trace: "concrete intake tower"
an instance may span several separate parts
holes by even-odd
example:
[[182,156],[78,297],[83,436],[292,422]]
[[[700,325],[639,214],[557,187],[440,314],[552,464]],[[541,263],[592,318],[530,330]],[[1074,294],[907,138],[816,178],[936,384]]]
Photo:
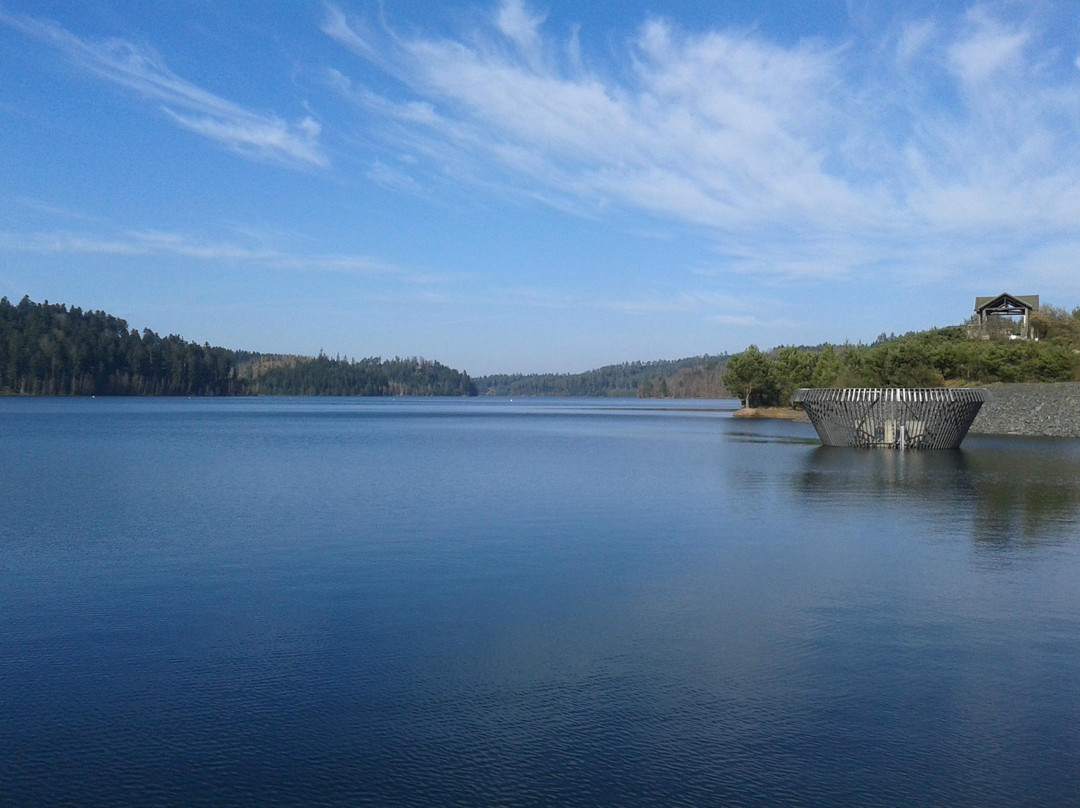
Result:
[[989,399],[987,392],[979,388],[848,388],[816,389],[805,388],[795,391],[791,404],[803,407],[824,445],[867,448],[918,449],[954,449],[959,447],[983,403]]

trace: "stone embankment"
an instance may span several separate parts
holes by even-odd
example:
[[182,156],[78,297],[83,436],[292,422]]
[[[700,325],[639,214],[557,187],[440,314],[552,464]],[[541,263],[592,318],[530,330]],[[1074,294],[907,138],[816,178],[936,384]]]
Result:
[[1013,434],[1037,436],[1080,437],[1080,382],[1065,383],[998,384],[986,386],[992,400],[983,405],[970,430],[970,434]]

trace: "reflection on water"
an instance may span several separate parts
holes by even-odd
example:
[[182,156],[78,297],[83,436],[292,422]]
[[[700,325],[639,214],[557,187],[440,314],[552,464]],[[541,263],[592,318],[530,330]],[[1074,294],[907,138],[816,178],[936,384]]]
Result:
[[0,805],[369,806],[840,806],[1069,804],[1080,791],[1080,592],[1080,442],[979,438],[957,453],[821,449],[807,423],[735,421],[718,410],[627,402],[371,401],[302,400],[0,401],[0,475]]
[[943,525],[952,525],[957,530],[970,530],[971,540],[980,546],[1005,548],[1042,547],[1076,539],[1076,522],[1080,507],[1080,445],[1075,441],[998,439],[969,440],[968,447],[955,451],[902,452],[879,450],[858,450],[820,446],[808,453],[792,480],[795,491],[816,501],[881,500],[901,499],[923,509],[927,517]]
[[783,435],[757,431],[745,430],[727,430],[726,435],[729,441],[739,443],[759,443],[805,445],[809,446],[820,445],[819,439],[803,435]]

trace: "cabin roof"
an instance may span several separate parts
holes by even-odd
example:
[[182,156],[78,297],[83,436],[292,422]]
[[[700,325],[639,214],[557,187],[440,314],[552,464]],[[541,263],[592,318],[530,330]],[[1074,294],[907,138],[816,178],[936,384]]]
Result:
[[996,296],[976,297],[974,309],[977,314],[986,311],[1019,314],[1039,309],[1039,295],[1015,296],[1004,292]]

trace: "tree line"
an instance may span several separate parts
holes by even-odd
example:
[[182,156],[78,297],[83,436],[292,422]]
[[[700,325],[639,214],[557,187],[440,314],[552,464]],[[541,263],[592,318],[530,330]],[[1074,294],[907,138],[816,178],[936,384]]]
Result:
[[59,304],[36,303],[25,297],[15,306],[6,297],[0,298],[0,394],[35,395],[136,395],[155,396],[292,395],[476,395],[476,387],[468,375],[430,360],[416,358],[384,360],[377,357],[358,359],[268,355],[197,344],[176,335],[162,337],[148,329],[130,329],[126,321],[101,311],[91,311]]
[[390,360],[374,357],[357,360],[330,358],[321,352],[316,358],[293,358],[254,375],[249,385],[250,393],[266,395],[373,396],[476,396],[477,388],[469,376],[432,360],[396,357]]
[[683,370],[691,371],[711,363],[715,366],[719,358],[704,355],[674,360],[638,361],[606,366],[580,373],[552,374],[496,374],[478,377],[476,381],[478,388],[487,395],[508,396],[635,397],[643,385],[660,385],[662,381],[674,378]]
[[503,374],[471,379],[467,374],[423,358],[359,359],[263,354],[222,348],[130,328],[124,320],[102,312],[22,299],[17,306],[0,297],[0,394],[45,395],[333,395],[364,396],[413,395],[472,396],[480,390],[495,396],[538,396],[740,397],[749,406],[786,405],[799,387],[891,386],[930,387],[1001,382],[1053,382],[1080,379],[1080,307],[1071,312],[1045,305],[1030,318],[1035,340],[1012,340],[1007,327],[994,333],[991,339],[971,339],[970,324],[896,336],[883,334],[870,345],[783,346],[764,353],[754,345],[738,355],[701,356],[669,361],[629,362],[575,374]]
[[788,405],[793,392],[802,387],[932,387],[981,385],[999,382],[1062,382],[1080,379],[1080,308],[1070,314],[1047,306],[1031,324],[1039,340],[985,339],[972,338],[966,326],[958,326],[915,332],[894,338],[880,339],[871,345],[824,346],[817,348],[782,347],[766,353],[754,346],[728,359],[722,381],[730,394],[743,400],[745,406],[767,406]]
[[229,395],[244,392],[231,351],[187,341],[176,335],[162,337],[149,330],[129,329],[127,322],[102,311],[86,311],[60,304],[36,303],[25,297],[15,306],[5,297],[0,299],[0,393],[33,395]]
[[728,396],[723,383],[723,377],[728,357],[707,357],[699,364],[689,367],[681,367],[669,376],[646,380],[638,387],[637,396],[641,398],[723,398]]

